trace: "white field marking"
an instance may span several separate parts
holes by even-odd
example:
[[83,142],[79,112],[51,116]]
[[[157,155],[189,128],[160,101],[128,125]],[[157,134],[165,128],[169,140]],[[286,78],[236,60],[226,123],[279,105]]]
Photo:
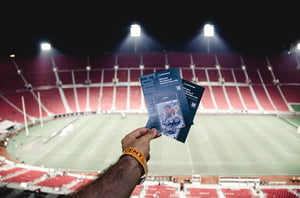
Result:
[[196,133],[197,138],[197,142],[202,143],[209,141],[208,140],[208,135],[205,129],[203,129],[199,132],[201,133]]
[[264,133],[259,133],[262,134],[264,136],[265,136],[266,139],[273,145],[279,149],[282,153],[288,157],[299,157],[294,155],[293,155],[288,152],[285,150],[279,145],[266,136]]
[[[95,150],[99,144],[103,139],[105,136],[106,138],[106,134],[109,133],[109,130],[106,130],[106,133],[104,133],[97,139],[96,144],[95,144],[91,147],[93,148],[89,150],[88,155],[91,155]],[[124,131],[127,131],[132,130],[132,127],[128,125],[127,124],[124,128],[123,126]],[[125,133],[124,136],[126,135]]]
[[98,137],[96,143],[94,144],[90,150],[89,149],[88,155],[91,155],[95,150],[100,143],[106,135],[107,131],[104,135],[103,133],[99,138]]
[[[33,163],[35,163],[41,158],[45,156],[46,154],[47,153],[52,149],[55,147],[56,147],[56,145],[61,141],[57,141],[57,142],[51,144],[51,146],[47,149],[46,150],[44,153],[39,155],[39,157],[34,160]],[[83,133],[87,128],[86,126],[85,128],[83,128],[81,132],[77,134],[76,133],[76,137]]]
[[195,172],[192,159],[189,146],[188,142],[186,143],[187,145],[187,149],[188,157],[190,161],[192,172],[193,176],[195,173]]
[[[77,132],[75,136],[71,136],[73,137],[76,137],[77,139],[77,137],[82,135],[88,128],[88,126],[85,126],[78,134]],[[74,130],[75,132],[78,130]]]
[[68,135],[68,132],[70,132],[74,131],[74,126],[72,123],[67,126],[67,127],[62,130],[62,132],[58,135],[60,136],[64,136]]

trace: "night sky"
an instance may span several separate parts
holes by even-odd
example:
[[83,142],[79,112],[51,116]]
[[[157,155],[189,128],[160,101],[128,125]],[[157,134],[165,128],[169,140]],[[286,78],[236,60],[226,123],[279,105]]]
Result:
[[[197,37],[206,21],[214,24],[216,33],[229,50],[242,53],[263,54],[280,53],[288,49],[300,39],[300,18],[297,13],[297,4],[285,2],[277,3],[265,3],[261,1],[248,3],[243,1],[239,3],[209,1],[209,3],[202,1],[157,1],[111,1],[107,3],[100,1],[92,3],[88,1],[77,2],[51,1],[41,1],[35,2],[23,1],[19,3],[0,3],[0,56],[5,56],[11,53],[28,55],[37,53],[40,41],[49,41],[55,48],[64,53],[92,53],[115,52],[128,35],[131,24],[136,22],[142,26],[143,30],[156,44],[155,46],[148,46],[147,51],[176,51],[180,52],[189,51],[205,52],[205,47],[198,45]],[[215,52],[219,52],[216,46]],[[193,44],[193,48],[188,47]]]

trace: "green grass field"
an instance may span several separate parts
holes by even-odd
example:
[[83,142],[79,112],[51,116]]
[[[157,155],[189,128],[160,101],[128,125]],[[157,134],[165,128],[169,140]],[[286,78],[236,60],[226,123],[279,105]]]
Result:
[[[156,139],[151,142],[151,158],[148,163],[149,169],[149,175],[222,175],[227,176],[231,175],[242,176],[249,175],[253,176],[266,175],[300,175],[300,134],[296,134],[298,128],[275,116],[259,115],[219,115],[197,114],[185,144],[165,136]],[[37,125],[29,128],[29,136],[23,131],[11,139],[7,147],[8,153],[14,158],[31,165],[78,171],[93,172],[102,171],[117,160],[121,153],[121,139],[129,132],[146,124],[148,115],[144,114],[127,114],[125,118],[118,114],[105,114],[103,115],[90,115],[60,118],[44,123],[43,127]],[[50,137],[59,131],[56,136]]]

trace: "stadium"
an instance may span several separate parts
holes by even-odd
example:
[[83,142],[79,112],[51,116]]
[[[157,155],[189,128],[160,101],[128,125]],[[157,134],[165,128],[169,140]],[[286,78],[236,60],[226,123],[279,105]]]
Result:
[[116,52],[93,54],[67,54],[48,52],[33,56],[16,56],[2,57],[0,61],[0,118],[1,148],[0,171],[0,194],[4,197],[63,197],[77,190],[91,182],[109,166],[117,160],[121,153],[121,140],[124,135],[138,127],[146,126],[148,115],[139,78],[143,75],[172,68],[179,68],[182,79],[195,83],[205,88],[194,122],[185,143],[181,143],[165,136],[151,141],[151,159],[148,163],[149,173],[144,183],[136,186],[130,197],[174,197],[182,198],[208,197],[300,197],[300,112],[300,53],[295,49],[288,53],[279,53],[267,55],[255,55],[246,53],[213,51],[214,44],[212,39],[205,47],[203,52],[191,52],[165,51],[145,52],[139,44],[130,42],[131,52],[122,47]]

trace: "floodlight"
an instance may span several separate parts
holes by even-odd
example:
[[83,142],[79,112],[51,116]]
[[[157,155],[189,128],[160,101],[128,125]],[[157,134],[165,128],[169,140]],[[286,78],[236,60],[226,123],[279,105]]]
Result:
[[213,37],[214,35],[214,26],[210,24],[205,24],[204,29],[204,36],[207,37]]
[[132,24],[131,26],[130,33],[131,37],[140,37],[141,35],[141,29],[140,25],[136,24]]
[[41,48],[43,51],[47,51],[51,50],[51,44],[49,43],[43,42],[45,43],[41,43]]
[[297,45],[296,49],[297,47],[297,50],[300,50],[300,42],[298,42]]
[[207,51],[209,54],[210,50],[210,37],[214,37],[214,26],[210,24],[205,24],[204,27],[204,37],[207,37]]

